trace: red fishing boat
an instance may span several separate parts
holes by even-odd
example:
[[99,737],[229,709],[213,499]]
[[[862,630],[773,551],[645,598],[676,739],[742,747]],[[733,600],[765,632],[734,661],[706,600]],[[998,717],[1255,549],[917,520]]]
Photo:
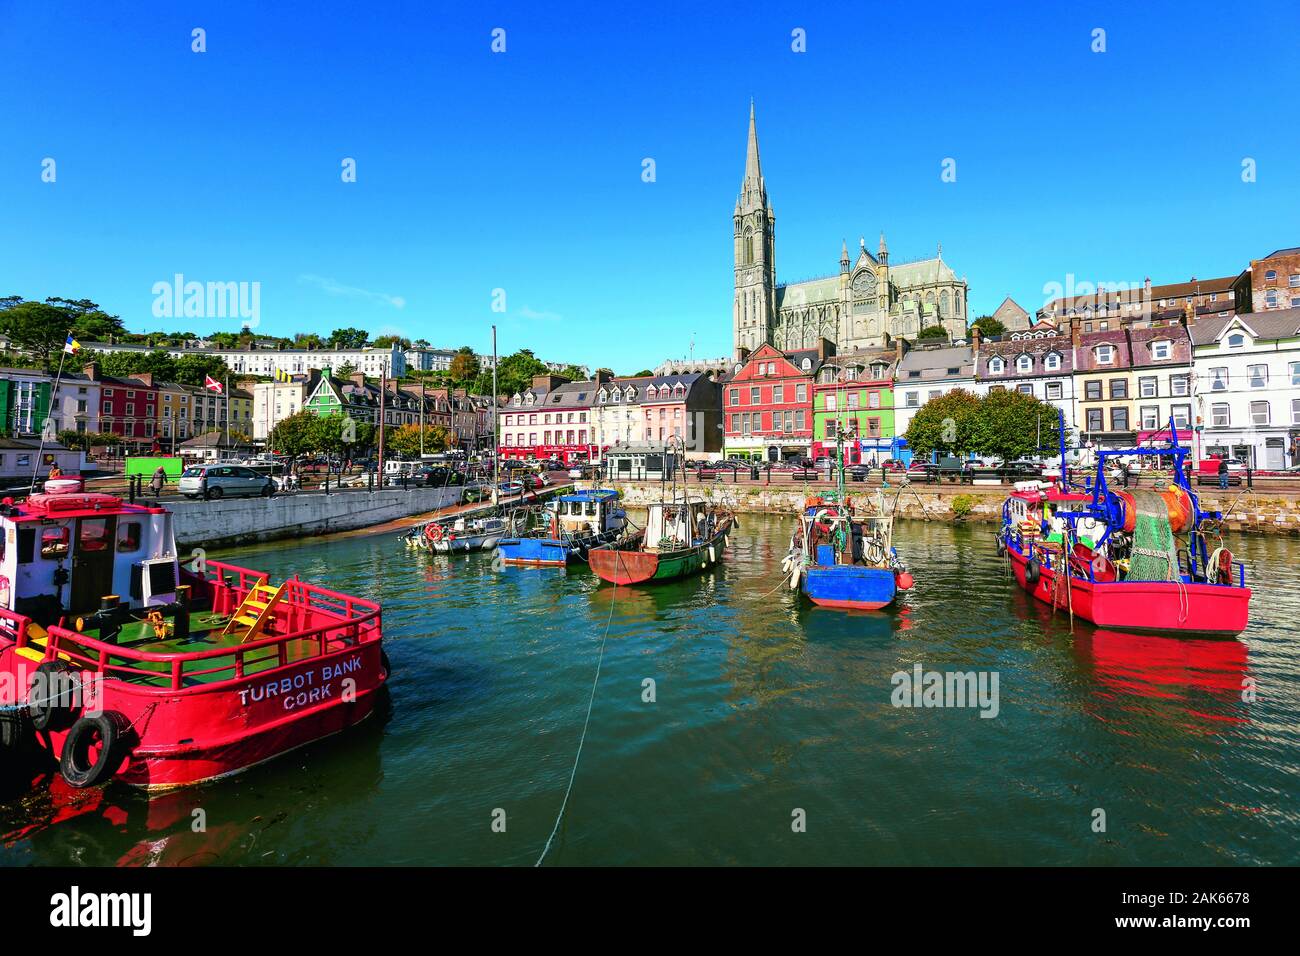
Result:
[[[1169,447],[1098,451],[1095,475],[1080,484],[1069,480],[1061,437],[1061,476],[1056,482],[1020,481],[1004,504],[997,549],[1007,557],[1017,583],[1041,601],[1113,631],[1232,637],[1246,629],[1251,591],[1246,585],[1244,565],[1222,544],[1220,512],[1204,512],[1187,479],[1184,448],[1171,421]],[[1109,458],[1137,454],[1167,458],[1172,465],[1169,479],[1152,490],[1111,489],[1106,482],[1105,463]]]
[[81,491],[79,482],[64,483],[20,502],[3,499],[0,515],[0,751],[42,751],[58,760],[62,776],[74,787],[92,786],[112,778],[145,788],[167,788],[225,777],[350,727],[371,714],[387,678],[379,604],[291,578],[274,584],[265,573],[197,557],[192,568],[182,566],[175,546],[171,515],[165,508],[129,503],[113,495]]

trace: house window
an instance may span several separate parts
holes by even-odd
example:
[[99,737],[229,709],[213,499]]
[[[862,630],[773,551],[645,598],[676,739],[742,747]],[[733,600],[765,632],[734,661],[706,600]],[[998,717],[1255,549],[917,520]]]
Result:
[[920,404],[918,392],[913,391],[905,393],[905,402],[907,407],[912,408],[917,408]]
[[1028,395],[1033,395],[1033,385],[1028,383],[1017,386],[1017,389],[1020,393]]
[[1293,288],[1300,287],[1300,273],[1291,273],[1288,278],[1288,285]]
[[1046,385],[1046,398],[1050,400],[1058,400],[1062,398],[1063,392],[1062,382],[1048,382]]
[[1227,337],[1227,344],[1229,348],[1240,348],[1244,346],[1245,342],[1245,336],[1239,333],[1235,333]]
[[1262,364],[1247,366],[1248,378],[1248,383],[1250,388],[1264,388],[1267,384],[1267,366]]
[[1265,401],[1256,401],[1250,403],[1250,408],[1252,424],[1257,425],[1268,425],[1270,418],[1269,402]]
[[1033,360],[1031,356],[1027,355],[1022,355],[1017,358],[1017,371],[1021,373],[1028,373],[1033,371]]
[[1172,396],[1185,396],[1189,394],[1189,380],[1187,375],[1170,376],[1170,387]]
[[803,409],[799,409],[794,412],[795,430],[797,431],[801,431],[805,430],[805,412]]
[[1181,430],[1186,430],[1190,429],[1191,412],[1191,405],[1173,405],[1171,411],[1175,427]]
[[1272,281],[1276,279],[1277,274],[1275,270],[1267,270],[1265,277],[1266,281]]
[[1085,400],[1100,400],[1102,397],[1102,384],[1101,380],[1090,380],[1085,382]]
[[1112,364],[1114,360],[1114,346],[1107,344],[1096,346],[1096,356],[1098,364]]
[[1087,420],[1088,430],[1092,432],[1102,431],[1104,427],[1103,409],[1092,408],[1087,410]]
[[825,397],[825,409],[828,411],[833,411],[837,409],[837,396],[833,393],[827,393]]
[[[1061,356],[1054,352],[1046,354],[1045,361],[1045,368],[1050,371],[1054,371],[1059,369],[1061,364]],[[956,370],[950,370],[949,374],[954,374]]]
[[881,407],[880,400],[880,396],[879,392],[873,391],[869,393],[868,400],[868,407],[872,409],[878,409]]
[[1211,406],[1211,423],[1212,427],[1227,427],[1230,422],[1229,405],[1225,403],[1217,403]]
[[1115,432],[1128,431],[1128,409],[1123,407],[1115,407],[1110,410],[1111,430]]
[[1292,425],[1300,425],[1300,398],[1294,398],[1291,400],[1292,420]]
[[772,402],[775,404],[779,404],[784,402],[783,393],[783,385],[774,385],[772,393]]
[[1113,379],[1109,380],[1109,395],[1112,400],[1127,398],[1127,379]]
[[[860,392],[849,392],[846,396],[846,408],[852,410],[860,408]],[[871,407],[879,407],[878,402],[878,396],[873,394],[872,397],[877,403]]]
[[1218,391],[1226,390],[1228,388],[1229,376],[1227,367],[1217,367],[1211,369],[1211,391]]
[[881,423],[879,418],[868,418],[868,435],[871,437],[879,437],[881,433]]
[[935,389],[928,392],[927,400],[932,400],[937,398],[943,393],[939,390]]
[[796,387],[796,402],[807,402],[807,384],[798,384]]
[[1144,377],[1139,380],[1139,396],[1142,398],[1153,398],[1157,396],[1157,380],[1153,377]]
[[1002,374],[1004,370],[1004,363],[1002,359],[998,357],[990,358],[988,365],[988,370],[990,374]]
[[1171,352],[1171,343],[1166,341],[1157,341],[1152,343],[1152,355],[1154,360],[1166,360],[1170,358]]
[[750,389],[750,405],[756,405],[760,403],[760,396],[761,392],[759,387],[755,386]]
[[1142,406],[1140,410],[1141,422],[1141,427],[1145,430],[1154,430],[1159,427],[1159,406]]

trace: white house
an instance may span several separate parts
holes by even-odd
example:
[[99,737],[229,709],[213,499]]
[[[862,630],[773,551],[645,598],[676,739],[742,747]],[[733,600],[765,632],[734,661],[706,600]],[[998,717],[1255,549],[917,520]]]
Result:
[[904,436],[912,419],[921,406],[930,400],[957,389],[976,392],[973,350],[969,345],[951,345],[929,346],[919,343],[906,353],[896,367],[894,395],[895,431],[896,436]]
[[1193,383],[1195,414],[1202,427],[1198,455],[1227,455],[1244,459],[1254,467],[1267,470],[1281,469],[1300,460],[1300,307],[1283,310],[1200,319],[1190,327],[1194,352]]

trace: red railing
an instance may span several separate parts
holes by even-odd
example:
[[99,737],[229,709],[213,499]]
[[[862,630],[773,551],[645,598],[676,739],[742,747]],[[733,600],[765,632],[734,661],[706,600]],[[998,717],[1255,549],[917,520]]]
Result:
[[[284,632],[238,645],[181,653],[162,653],[118,646],[60,627],[50,627],[46,650],[47,659],[61,653],[75,663],[108,676],[146,679],[153,683],[166,676],[171,691],[184,690],[186,680],[229,672],[229,676],[203,683],[204,689],[243,678],[249,665],[275,660],[274,666],[258,673],[270,674],[275,669],[305,658],[302,654],[290,660],[289,645],[315,641],[315,656],[377,640],[381,633],[381,610],[378,603],[309,584],[294,578],[287,581],[283,597],[274,610],[276,623]],[[237,608],[252,587],[267,580],[267,574],[220,562],[208,561],[199,581],[210,591],[214,613],[229,615]],[[223,658],[231,660],[204,667],[205,663]],[[142,664],[163,664],[165,669],[138,666]]]

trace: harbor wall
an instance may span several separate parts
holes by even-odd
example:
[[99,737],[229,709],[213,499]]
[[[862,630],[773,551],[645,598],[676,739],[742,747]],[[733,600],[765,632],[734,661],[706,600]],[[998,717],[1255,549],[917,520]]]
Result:
[[449,488],[430,488],[339,491],[331,494],[305,493],[270,497],[230,498],[213,501],[168,500],[167,505],[174,515],[174,531],[178,546],[216,548],[261,541],[301,537],[360,529],[454,505],[459,502],[462,488],[454,486]]
[[[960,485],[908,485],[900,493],[897,485],[883,490],[892,506],[896,499],[898,516],[926,520],[996,524],[1001,522],[1001,507],[1010,489],[1002,486]],[[1300,536],[1300,501],[1293,495],[1248,490],[1207,488],[1198,490],[1201,506],[1206,511],[1223,511],[1227,516],[1225,528],[1233,532]],[[689,493],[720,502],[727,502],[739,512],[797,514],[807,496],[821,489],[813,488],[723,482],[687,485]],[[633,507],[660,500],[665,490],[661,482],[616,483],[626,504]],[[877,489],[869,486],[849,484],[848,495],[869,508]]]

